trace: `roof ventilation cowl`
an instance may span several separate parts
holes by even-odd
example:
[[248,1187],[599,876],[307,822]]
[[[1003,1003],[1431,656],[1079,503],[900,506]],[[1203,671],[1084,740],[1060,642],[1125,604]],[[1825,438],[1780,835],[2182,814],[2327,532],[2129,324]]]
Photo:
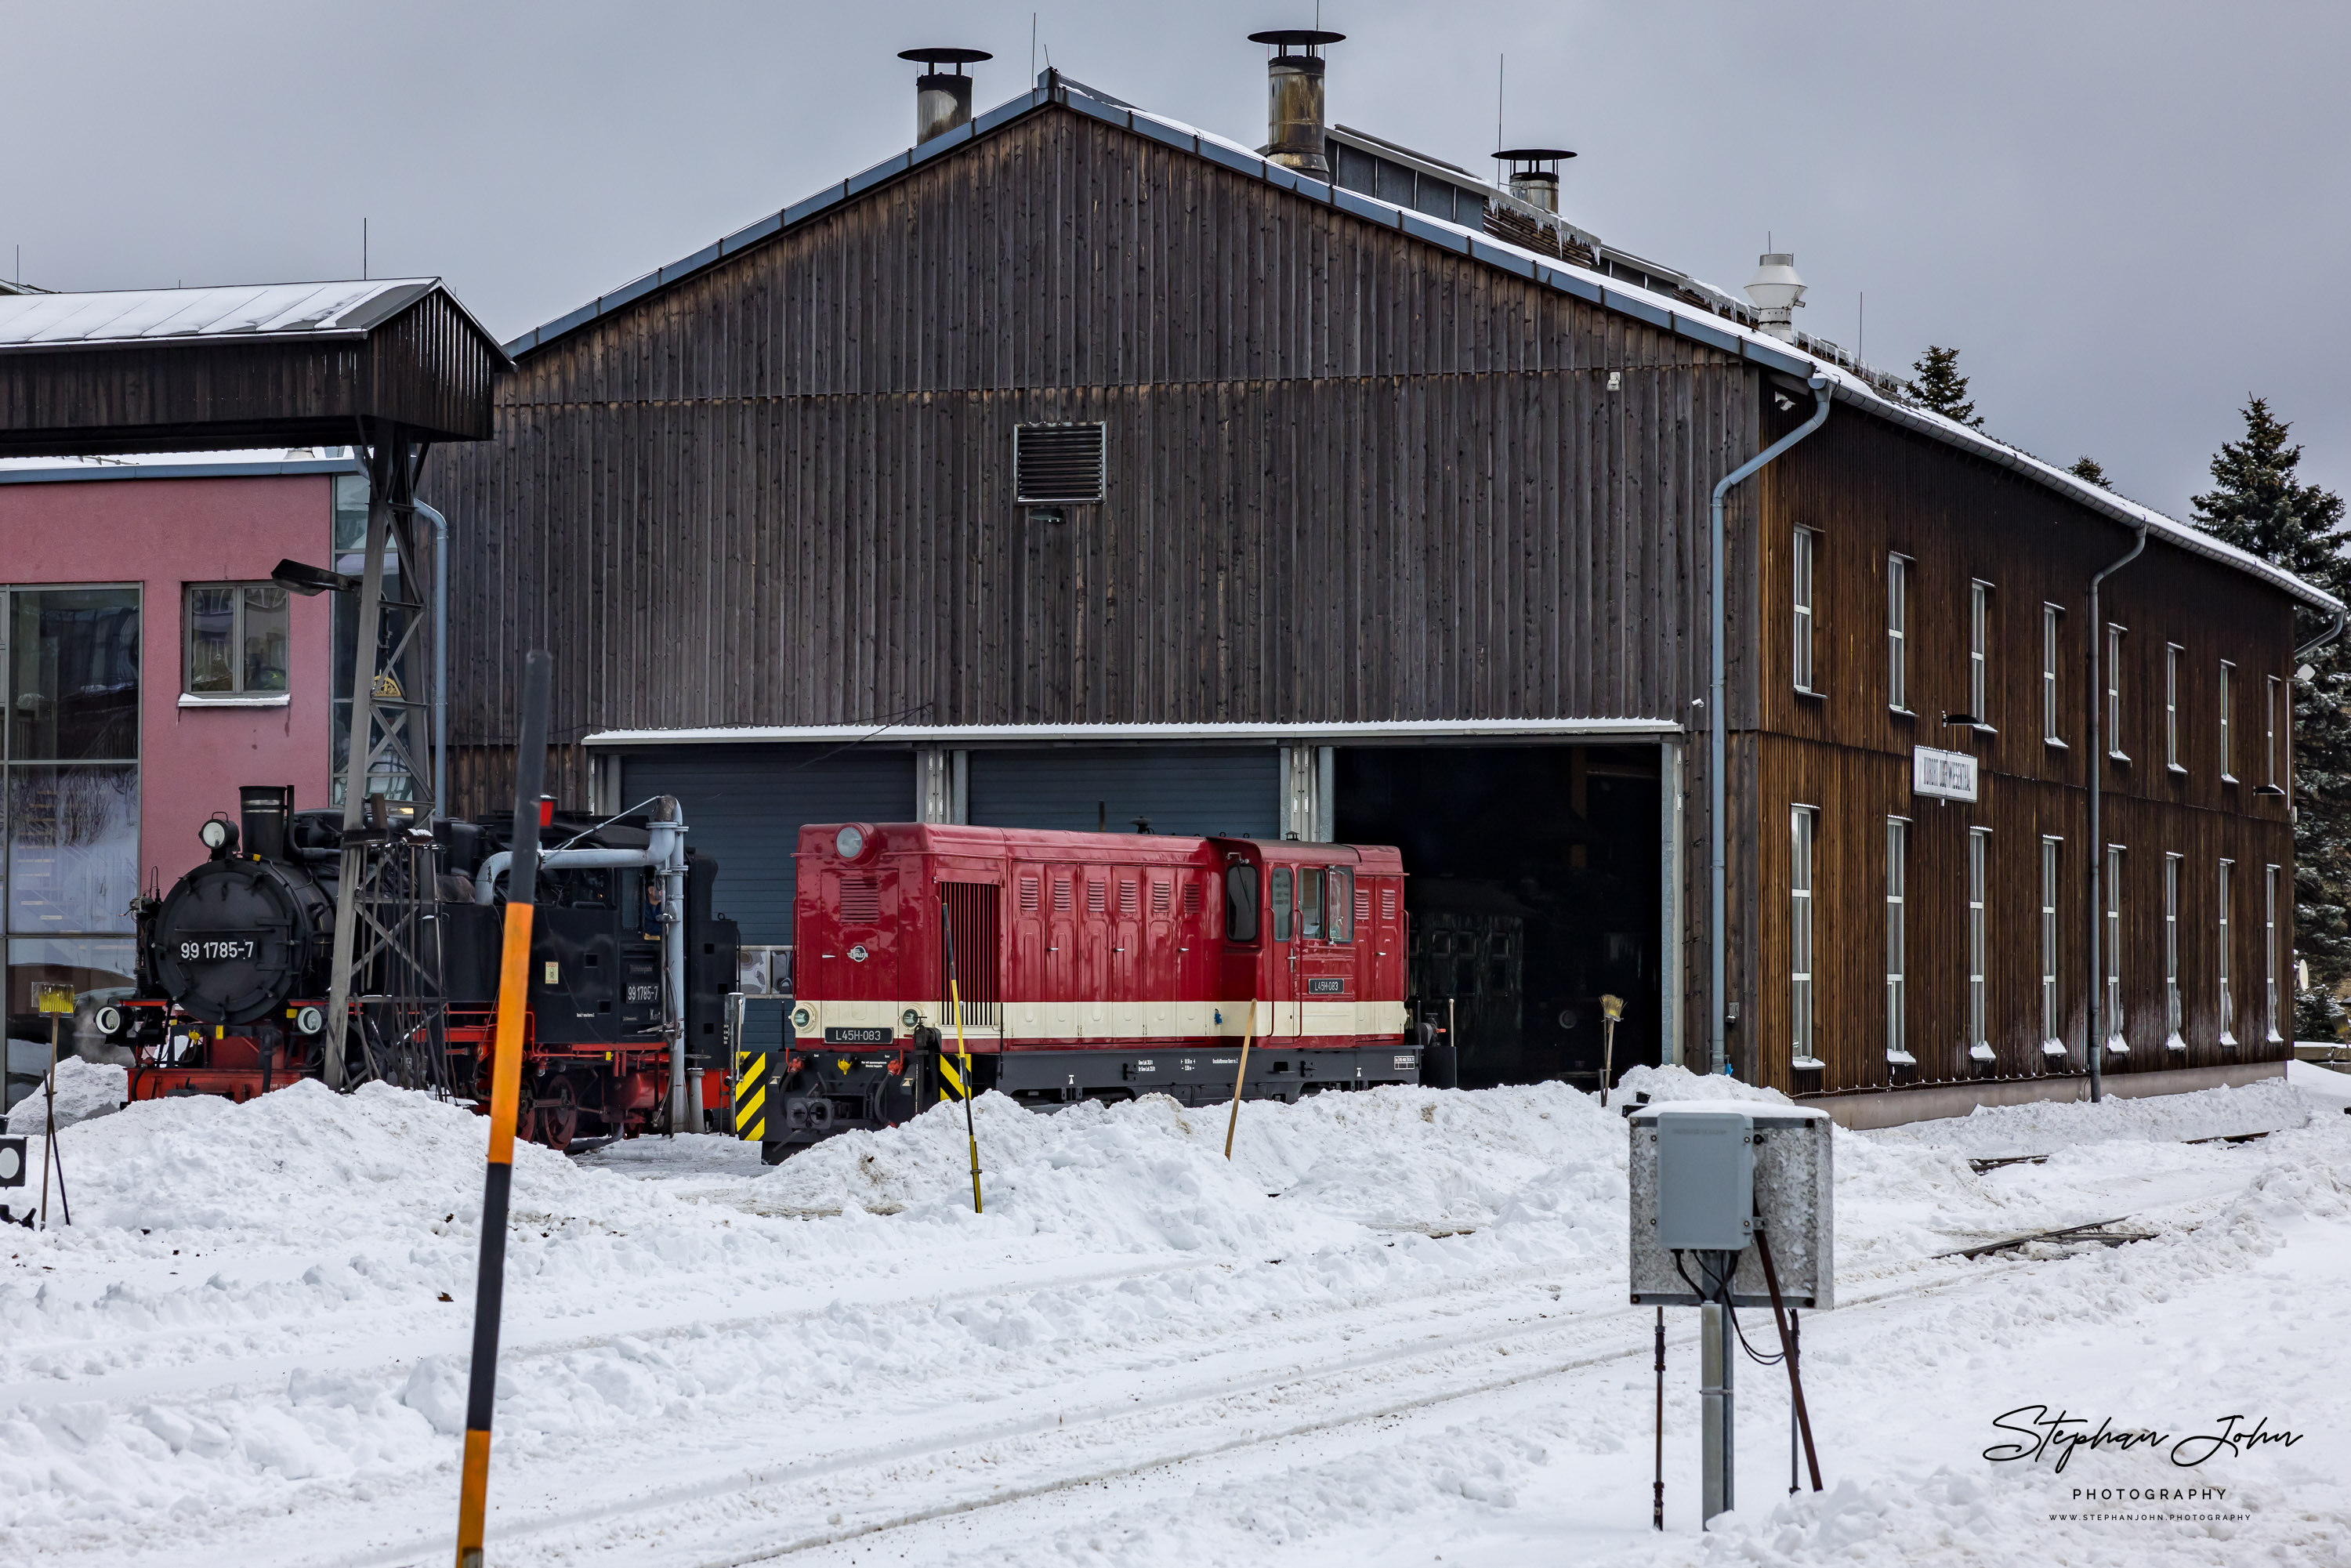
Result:
[[1317,29],[1277,29],[1250,34],[1250,41],[1274,47],[1277,52],[1269,61],[1269,143],[1259,151],[1266,158],[1304,174],[1328,182],[1332,174],[1326,151],[1324,61],[1317,52],[1322,47],[1343,40],[1345,35]]
[[1513,197],[1548,213],[1556,214],[1559,210],[1559,163],[1577,156],[1574,152],[1555,148],[1521,148],[1499,150],[1493,155],[1509,165],[1509,188]]
[[1792,309],[1801,307],[1807,287],[1794,270],[1792,253],[1766,253],[1760,256],[1758,271],[1744,290],[1758,312],[1761,331],[1792,343],[1797,336],[1792,323]]
[[[900,52],[898,58],[924,64],[927,69],[916,78],[916,139],[918,145],[968,123],[972,120],[973,81],[960,68],[993,58],[991,52],[966,47],[916,47]],[[943,66],[955,68],[951,72],[940,69]]]

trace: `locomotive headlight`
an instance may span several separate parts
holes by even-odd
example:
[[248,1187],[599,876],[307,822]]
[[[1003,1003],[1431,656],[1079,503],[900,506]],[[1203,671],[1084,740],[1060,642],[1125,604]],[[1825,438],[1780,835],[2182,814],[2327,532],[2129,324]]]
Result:
[[910,1031],[922,1024],[922,1015],[918,1010],[909,1008],[902,1015],[902,1024]]
[[236,842],[237,831],[235,826],[225,819],[216,817],[208,820],[200,827],[199,835],[201,842],[206,850],[216,854],[233,850]]
[[316,1005],[305,1005],[297,1011],[294,1020],[297,1031],[305,1035],[315,1035],[322,1030],[324,1021],[323,1010]]
[[836,835],[836,849],[841,857],[846,860],[854,860],[862,854],[865,844],[865,835],[860,828],[852,825],[841,828]]
[[110,1004],[99,1008],[92,1018],[98,1030],[105,1035],[111,1036],[120,1031],[123,1024],[123,1014],[119,1007]]
[[791,1020],[796,1029],[804,1030],[810,1027],[813,1016],[810,1009],[804,1006],[796,1007],[791,1015]]

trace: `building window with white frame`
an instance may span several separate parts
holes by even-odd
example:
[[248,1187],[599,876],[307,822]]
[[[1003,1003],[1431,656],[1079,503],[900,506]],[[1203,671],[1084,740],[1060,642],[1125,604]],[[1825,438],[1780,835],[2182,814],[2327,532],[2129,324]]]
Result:
[[2277,909],[2281,867],[2268,864],[2264,877],[2264,1021],[2266,1040],[2274,1043],[2283,1040],[2279,978],[2280,954],[2278,945]]
[[1992,584],[1977,579],[1970,583],[1970,712],[1978,729],[1991,729],[1989,667]]
[[2166,853],[2163,867],[2163,913],[2166,1015],[2166,1049],[2183,1051],[2186,1048],[2182,1029],[2182,1011],[2179,977],[2179,873],[2182,857],[2176,853]]
[[2265,691],[2263,741],[2264,761],[2263,787],[2273,792],[2283,793],[2279,779],[2277,737],[2280,681],[2275,676],[2266,677]]
[[2179,758],[2178,712],[2179,673],[2182,646],[2175,643],[2167,643],[2165,654],[2165,758],[2168,768],[2173,772],[2184,772]]
[[184,591],[184,706],[208,702],[287,703],[290,684],[288,590],[271,582],[188,584]]
[[2106,748],[2109,758],[2125,762],[2130,760],[2122,747],[2121,724],[2121,652],[2126,628],[2110,622],[2106,628],[2105,670]]
[[1793,582],[1792,665],[1794,688],[1809,694],[1815,690],[1814,649],[1815,535],[1813,529],[1800,526],[1793,530],[1792,550]]
[[2059,732],[2059,691],[2058,670],[2063,610],[2055,604],[2044,604],[2043,621],[2043,658],[2042,685],[2044,743],[2063,747],[2065,744]]
[[2127,1055],[2129,1051],[2124,1025],[2121,953],[2122,935],[2122,878],[2125,846],[2109,844],[2105,850],[2105,862],[2102,900],[2104,906],[2105,937],[2103,948],[2105,995],[2104,1007],[2106,1035],[2103,1048],[2108,1054]]
[[1888,706],[1898,713],[1910,712],[1907,693],[1907,607],[1912,561],[1900,554],[1889,554],[1887,560],[1887,611],[1886,628],[1888,671]]
[[2060,838],[2043,835],[2040,845],[2041,986],[2042,1052],[2046,1056],[2062,1057],[2065,1054],[2059,988],[2061,918],[2060,912]]
[[2220,776],[2223,782],[2237,782],[2233,770],[2234,757],[2231,744],[2233,663],[2221,661],[2219,675],[2219,726]]
[[1969,1056],[1974,1061],[1988,1062],[1995,1059],[1988,1039],[1988,936],[1986,928],[1987,864],[1991,829],[1972,828],[1969,831],[1967,876],[1968,1013]]
[[1906,951],[1906,906],[1907,820],[1890,817],[1886,821],[1886,1056],[1890,1064],[1912,1066],[1917,1061],[1907,1046]]
[[1791,808],[1791,902],[1790,952],[1792,1050],[1792,1065],[1799,1070],[1819,1070],[1824,1065],[1815,1055],[1813,975],[1814,944],[1813,844],[1816,813],[1813,808],[1799,805]]
[[2218,861],[2217,912],[2219,1017],[2218,1044],[2232,1050],[2238,1043],[2233,1032],[2234,1015],[2231,955],[2233,861],[2224,858]]

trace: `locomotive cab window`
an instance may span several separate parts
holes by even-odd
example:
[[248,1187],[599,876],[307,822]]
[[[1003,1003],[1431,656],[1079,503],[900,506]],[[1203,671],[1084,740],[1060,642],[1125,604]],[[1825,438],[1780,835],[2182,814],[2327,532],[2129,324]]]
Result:
[[1304,939],[1322,939],[1324,935],[1323,913],[1324,873],[1319,868],[1306,868],[1300,871],[1300,892],[1298,899],[1300,935]]
[[1272,936],[1275,941],[1289,941],[1291,936],[1292,888],[1292,872],[1288,868],[1277,868],[1270,872],[1270,903],[1272,917]]
[[1328,906],[1327,929],[1331,942],[1343,944],[1352,942],[1354,909],[1351,873],[1347,870],[1335,868],[1328,873]]
[[1254,943],[1258,938],[1258,886],[1255,866],[1238,862],[1228,865],[1225,881],[1226,937],[1233,942]]

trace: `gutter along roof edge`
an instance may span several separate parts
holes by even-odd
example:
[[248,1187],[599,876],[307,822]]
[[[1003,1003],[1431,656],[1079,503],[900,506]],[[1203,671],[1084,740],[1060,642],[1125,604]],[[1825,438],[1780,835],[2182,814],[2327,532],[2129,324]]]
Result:
[[748,243],[784,232],[951,150],[1054,103],[1172,146],[1334,208],[1640,320],[1697,344],[1799,379],[1825,374],[1838,400],[2015,472],[2135,529],[2144,523],[2166,542],[2245,571],[2314,608],[2340,612],[2346,607],[2332,595],[2176,518],[2105,490],[1970,428],[1893,401],[1845,369],[1740,323],[1587,269],[1374,197],[1297,174],[1213,133],[1126,104],[1048,68],[1037,88],[975,117],[967,126],[887,159],[665,267],[656,269],[504,345],[510,361],[531,352],[635,299],[738,254]]
[[1364,741],[1446,737],[1504,739],[1515,737],[1667,737],[1682,734],[1682,726],[1670,718],[1585,718],[1393,721],[1345,721],[1326,723],[1133,723],[931,726],[853,724],[803,726],[760,726],[605,730],[586,735],[580,744],[592,747],[696,744],[775,744],[854,741],[928,744],[1030,742],[1039,743],[1127,743],[1180,741],[1234,744]]

